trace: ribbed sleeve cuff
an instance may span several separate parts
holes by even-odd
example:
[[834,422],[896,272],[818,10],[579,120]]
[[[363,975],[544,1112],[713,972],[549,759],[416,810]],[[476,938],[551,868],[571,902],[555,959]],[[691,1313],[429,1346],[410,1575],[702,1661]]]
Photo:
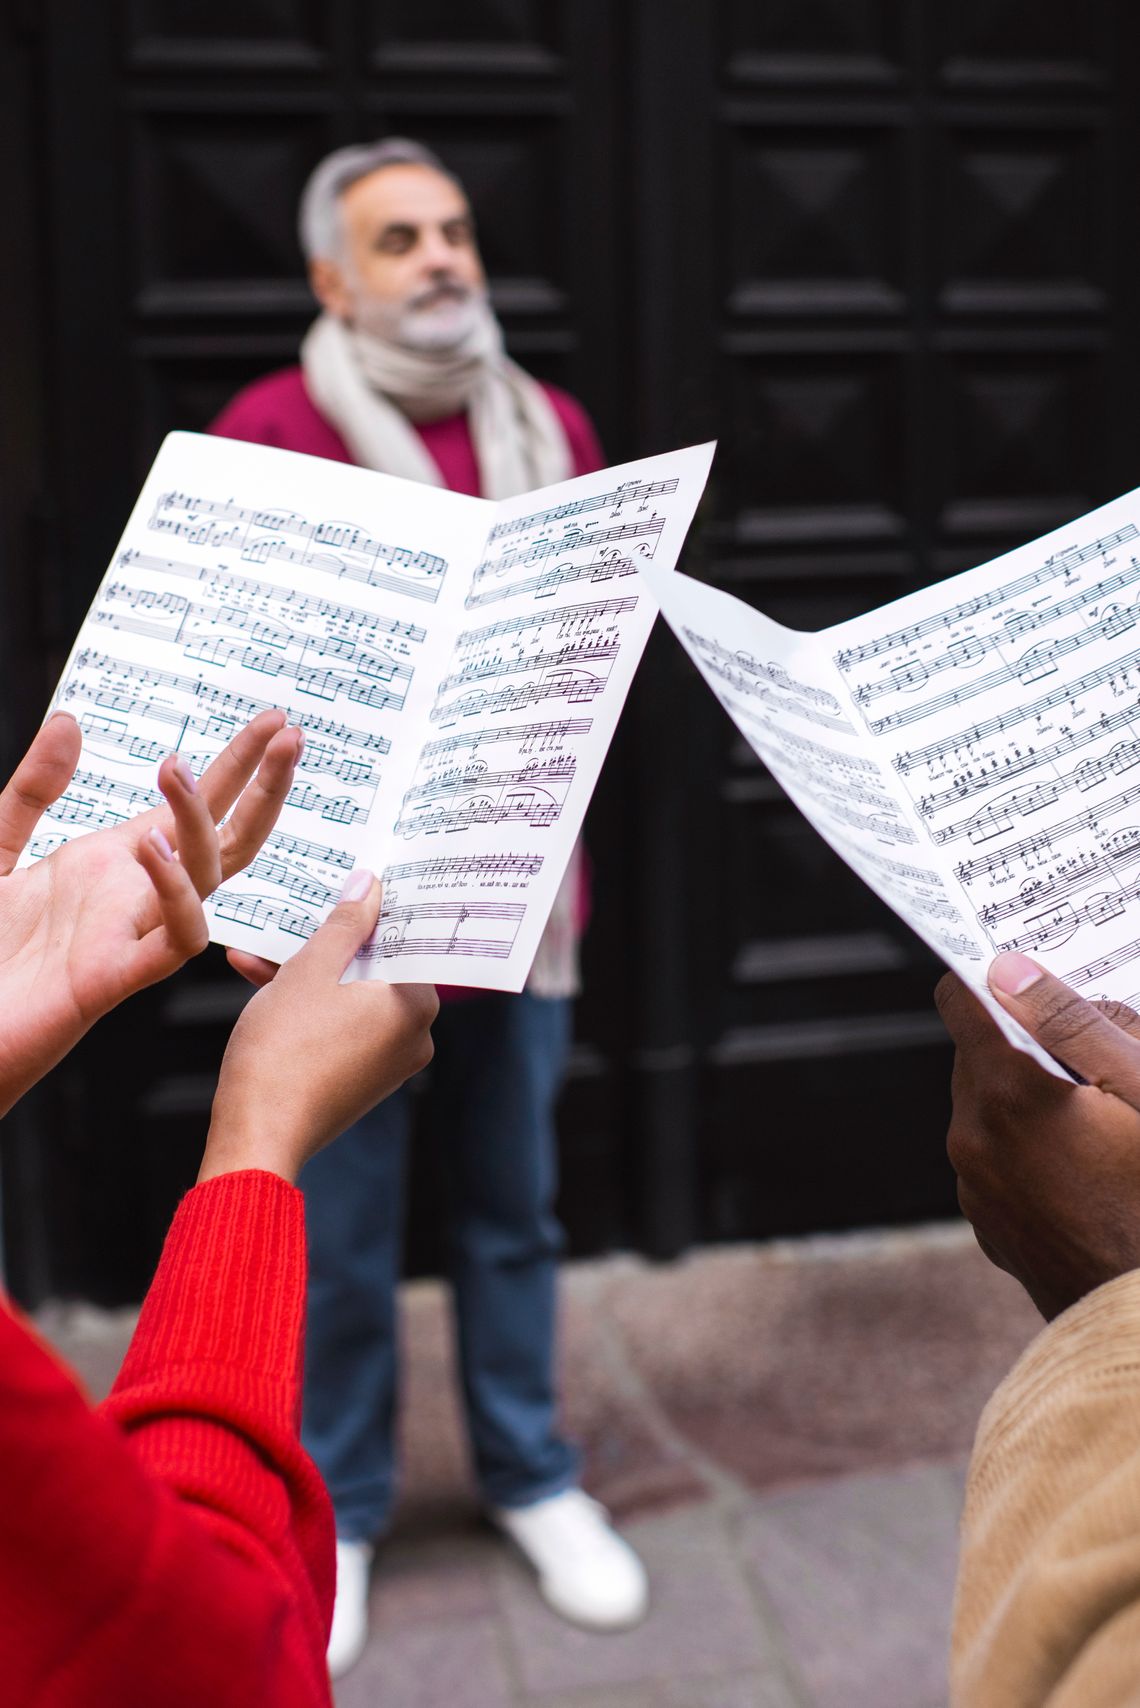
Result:
[[153,1376],[201,1365],[226,1366],[262,1387],[261,1377],[288,1390],[281,1396],[291,1412],[299,1398],[305,1313],[306,1255],[302,1193],[269,1171],[246,1170],[219,1176],[192,1189],[179,1205],[114,1391],[146,1385]]

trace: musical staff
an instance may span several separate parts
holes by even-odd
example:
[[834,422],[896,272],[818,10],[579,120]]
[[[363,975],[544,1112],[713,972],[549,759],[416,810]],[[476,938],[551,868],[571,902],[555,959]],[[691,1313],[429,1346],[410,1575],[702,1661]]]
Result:
[[[1062,684],[1049,693],[1028,704],[1016,703],[992,717],[964,730],[959,730],[924,747],[898,756],[894,762],[897,770],[906,774],[940,756],[948,749],[957,750],[976,745],[991,736],[1004,733],[1030,720],[1040,720],[1042,716],[1118,679],[1140,666],[1140,650],[1106,663],[1082,677]],[[882,720],[874,733],[896,726],[888,720]]]
[[465,661],[458,670],[442,678],[439,689],[441,696],[476,681],[494,680],[519,673],[565,671],[581,665],[590,665],[592,674],[596,675],[599,669],[610,664],[620,653],[620,641],[616,638],[605,640],[589,640],[580,645],[567,645],[550,652],[505,657],[500,653],[478,655]]
[[[180,726],[198,733],[217,734],[224,743],[235,731],[236,727],[262,711],[282,706],[281,702],[231,692],[204,680],[172,672],[160,672],[100,653],[83,650],[77,655],[72,672],[59,697],[68,702],[87,700],[97,707]],[[327,737],[333,741],[383,755],[392,751],[389,738],[283,703],[289,722],[309,733]],[[194,701],[217,709],[207,716],[184,714],[140,695],[115,691],[118,681],[146,687],[168,687]],[[103,675],[109,685],[91,689],[83,679],[88,671]],[[81,723],[92,714],[79,713]]]
[[540,575],[509,584],[470,593],[465,600],[465,608],[472,609],[518,596],[531,595],[542,598],[552,596],[562,589],[585,581],[594,584],[637,575],[637,569],[632,559],[616,556],[603,557],[584,564],[565,564],[544,572]]
[[544,529],[554,522],[604,510],[619,512],[626,504],[635,502],[644,507],[650,498],[670,496],[677,492],[678,480],[671,478],[647,482],[632,481],[623,483],[611,491],[569,501],[553,508],[514,518],[493,527],[488,537],[489,541],[512,537],[519,533]]
[[1102,880],[1114,881],[1116,869],[1140,861],[1140,831],[1133,831],[1126,840],[1098,855],[1086,849],[1061,862],[1045,878],[1026,880],[1018,891],[1007,895],[1001,901],[980,907],[978,917],[990,931],[1008,919],[1017,919],[1025,916],[1027,908],[1064,899]]
[[[1027,635],[1090,607],[1091,603],[1140,582],[1140,559],[1133,558],[1126,569],[1052,605],[1014,613],[1005,620],[1002,631],[981,637],[971,635],[950,642],[941,654],[895,667],[887,678],[862,684],[855,692],[860,706],[898,691],[924,685],[932,676],[946,670],[970,668],[988,654],[1020,641]],[[1111,607],[1084,636],[1070,637],[1072,644],[1090,644],[1133,627],[1137,619],[1136,608]],[[1034,667],[1011,661],[1009,668],[1021,679],[1023,669],[1030,670]],[[984,680],[989,686],[1011,678],[1000,676]],[[976,678],[973,688],[980,687]]]
[[786,713],[830,731],[841,732],[850,731],[853,726],[845,718],[818,711],[814,705],[762,685],[763,678],[748,675],[743,668],[722,662],[716,655],[710,654],[706,661],[706,671],[729,687],[751,698],[774,714]]
[[774,662],[762,663],[745,649],[728,647],[713,637],[698,634],[694,629],[685,629],[685,637],[698,647],[706,660],[729,666],[742,673],[741,680],[746,684],[751,680],[776,688],[812,704],[838,720],[847,728],[852,727],[838,716],[841,711],[840,702],[830,690],[796,679],[786,668]]
[[490,577],[500,577],[512,568],[522,566],[529,567],[556,557],[563,557],[584,549],[595,550],[599,547],[635,539],[646,540],[659,536],[664,526],[664,519],[655,514],[640,521],[615,523],[612,527],[589,531],[570,529],[559,540],[537,539],[521,547],[507,550],[495,558],[486,560],[477,566],[472,579],[474,588]]
[[1127,968],[1140,957],[1140,939],[1131,939],[1118,945],[1109,952],[1081,966],[1073,968],[1060,974],[1064,981],[1079,990],[1098,983],[1106,976],[1122,968]]
[[343,848],[315,842],[277,829],[269,833],[265,846],[307,861],[313,861],[337,867],[345,871],[351,871],[355,863],[352,854]]
[[[243,561],[261,563],[280,560],[435,603],[448,566],[445,558],[409,546],[384,544],[353,522],[334,520],[311,521],[289,509],[259,509],[179,491],[161,493],[148,525],[153,532],[178,536],[190,544],[216,549],[235,549]],[[300,549],[289,544],[290,538],[309,542]]]
[[568,671],[553,674],[545,681],[526,683],[496,691],[475,691],[447,704],[434,706],[429,714],[432,722],[445,724],[455,718],[489,715],[503,711],[516,711],[550,699],[565,698],[572,704],[588,702],[603,692],[606,685],[605,678]]
[[[1071,795],[1070,789],[1063,780],[1045,780],[1033,787],[1001,797],[971,817],[935,827],[929,834],[937,847],[967,838],[975,845],[1012,834],[1014,818],[1026,819]],[[1048,835],[1054,839],[1085,830],[1094,830],[1104,820],[1140,800],[1140,783],[1114,795],[1098,799],[1095,805],[1066,818],[1050,821]],[[1003,846],[1007,852],[1014,851],[1019,855],[1039,844],[1042,833],[1038,832],[1026,838]]]
[[554,624],[565,629],[578,627],[593,628],[597,625],[627,614],[636,608],[636,596],[632,596],[579,605],[562,606],[497,621],[483,627],[464,631],[459,637],[457,644],[460,649],[485,646],[490,641]]
[[571,737],[589,734],[592,728],[592,719],[564,719],[529,724],[483,727],[457,733],[430,741],[421,749],[421,759],[426,761],[441,757],[445,758],[464,748],[476,750],[482,745],[506,742],[517,744],[522,754],[536,748],[541,751],[551,748],[561,749]]
[[404,794],[404,806],[417,801],[438,799],[474,788],[493,789],[516,785],[539,785],[546,787],[556,783],[572,781],[576,773],[576,759],[572,754],[544,762],[532,762],[517,769],[495,773],[478,766],[470,766],[460,770],[436,774],[427,781],[412,787]]
[[390,864],[385,867],[382,875],[385,882],[408,878],[420,880],[452,879],[466,877],[489,878],[536,876],[542,869],[543,856],[539,854],[471,854],[467,855],[440,856],[419,861]]
[[290,908],[259,896],[236,893],[232,883],[218,890],[212,900],[211,910],[216,920],[240,925],[251,931],[263,932],[270,928],[281,932],[305,942],[317,927],[318,920],[303,908]]
[[[918,704],[898,710],[871,722],[870,727],[877,735],[924,719],[1014,681],[1025,688],[1047,676],[1058,673],[1061,661],[1075,652],[1126,632],[1136,625],[1136,614],[1128,613],[1111,613],[1092,625],[1087,631],[1052,641],[1045,647],[1035,649],[1014,664],[1001,666],[981,677]],[[1075,681],[1063,684],[1045,704],[1050,706],[1063,703],[1075,693],[1083,693],[1140,664],[1140,650]],[[872,684],[856,690],[856,699],[862,705],[864,696],[875,697],[884,685]],[[898,691],[893,683],[883,689],[889,692]],[[998,727],[1012,727],[1008,722]]]
[[394,903],[385,907],[373,939],[359,950],[357,959],[379,964],[400,956],[437,953],[449,958],[505,958],[510,954],[526,914],[526,903],[465,899],[441,901],[419,901],[406,905]]
[[561,804],[547,792],[521,788],[508,791],[496,800],[482,794],[473,795],[460,806],[400,817],[394,827],[395,835],[410,839],[422,834],[434,834],[509,823],[524,823],[537,828],[547,828],[556,822],[561,813]]
[[1140,529],[1131,522],[1103,537],[1051,556],[1041,565],[1010,581],[986,589],[950,607],[932,612],[910,625],[881,634],[860,646],[840,650],[833,657],[840,671],[848,672],[856,665],[879,657],[894,650],[909,646],[923,637],[949,630],[982,614],[1012,603],[1058,577],[1065,578],[1084,565],[1105,557],[1119,546],[1140,538]]
[[[420,625],[314,595],[307,596],[292,588],[241,575],[232,570],[156,556],[133,549],[120,553],[115,563],[118,567],[192,579],[203,584],[216,605],[251,606],[255,600],[282,607],[285,614],[308,626],[317,622],[339,624],[352,631],[360,630],[360,640],[372,646],[379,635],[421,644],[427,639],[427,630]],[[137,586],[130,589],[141,601],[162,597]]]
[[[1106,819],[1140,802],[1140,785],[1084,811],[1051,823],[1047,828],[1002,844],[989,854],[972,858],[955,866],[955,876],[966,886],[980,878],[1011,869],[1017,871],[1026,858],[1038,856],[1044,852],[1055,853],[1057,843],[1076,835],[1099,835]],[[1006,834],[1013,827],[1010,819],[995,814],[993,839]],[[987,840],[979,834],[978,841]]]

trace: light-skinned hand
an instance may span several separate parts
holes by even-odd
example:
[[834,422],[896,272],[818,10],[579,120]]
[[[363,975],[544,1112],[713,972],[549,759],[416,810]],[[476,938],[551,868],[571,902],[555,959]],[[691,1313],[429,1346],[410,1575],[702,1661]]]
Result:
[[222,1064],[200,1181],[240,1169],[261,1168],[295,1182],[305,1161],[430,1062],[432,1054],[430,1027],[439,1009],[434,986],[364,981],[341,985],[340,978],[380,918],[381,886],[370,871],[360,870],[348,878],[342,899],[304,947],[279,969],[264,961],[257,965],[262,988],[249,1001],[235,1027]]
[[44,811],[65,793],[79,759],[83,736],[73,716],[57,712],[43,725],[0,799],[0,1114],[63,1057],[96,1020],[127,997],[167,976],[204,947],[209,936],[200,900],[253,858],[275,821],[291,785],[302,737],[280,711],[266,711],[239,732],[197,781],[176,754],[162,762],[157,782],[168,803],[118,826],[73,839],[44,859],[17,870],[15,865]]
[[935,993],[939,1011],[956,1046],[948,1152],[958,1178],[959,1203],[989,1259],[1019,1280],[1045,1318],[1049,1320],[1095,1287],[1140,1266],[1140,1019],[1123,1004],[1093,1005],[1023,955],[1005,953],[992,963],[988,983],[1002,1004],[1053,1057],[1088,1083],[1067,1085],[1006,1042],[978,1002],[954,975],[944,976]]

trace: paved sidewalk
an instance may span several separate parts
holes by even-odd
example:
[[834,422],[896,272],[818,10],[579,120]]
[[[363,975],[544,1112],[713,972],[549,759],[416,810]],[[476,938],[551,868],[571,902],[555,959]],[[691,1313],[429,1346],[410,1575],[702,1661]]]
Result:
[[[609,1505],[650,1566],[655,1601],[648,1622],[632,1633],[602,1637],[570,1629],[543,1608],[524,1566],[482,1522],[469,1484],[451,1368],[450,1321],[442,1288],[421,1282],[405,1289],[405,1490],[395,1529],[379,1554],[373,1589],[373,1633],[363,1661],[337,1688],[337,1708],[944,1708],[946,1642],[964,1461],[982,1403],[1039,1324],[1018,1288],[983,1261],[965,1227],[933,1228],[701,1251],[675,1265],[655,1268],[626,1257],[567,1268],[563,1287],[566,1420],[586,1449],[586,1485]],[[97,1391],[107,1384],[131,1322],[81,1309],[47,1311],[44,1324]]]

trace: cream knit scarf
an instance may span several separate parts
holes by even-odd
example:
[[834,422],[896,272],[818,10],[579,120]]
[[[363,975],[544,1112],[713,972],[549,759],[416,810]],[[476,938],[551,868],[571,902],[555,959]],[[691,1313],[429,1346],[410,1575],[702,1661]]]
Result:
[[[411,423],[425,423],[467,410],[484,498],[503,499],[571,477],[573,470],[570,448],[558,417],[543,388],[506,355],[498,322],[488,305],[459,345],[442,350],[413,350],[351,328],[326,312],[317,319],[302,343],[301,356],[305,385],[312,402],[342,437],[358,465],[403,478],[443,487],[443,475]],[[570,997],[580,990],[576,928],[581,850],[576,844],[527,981],[528,990],[541,997]]]

